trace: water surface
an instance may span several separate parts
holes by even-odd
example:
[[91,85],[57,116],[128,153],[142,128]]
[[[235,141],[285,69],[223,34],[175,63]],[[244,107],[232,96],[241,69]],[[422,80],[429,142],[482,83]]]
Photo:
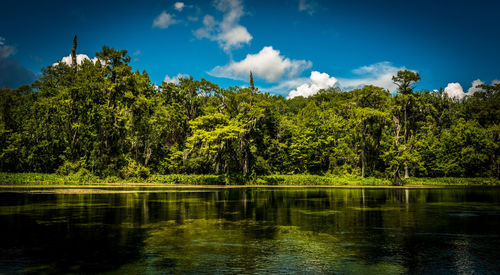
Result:
[[418,273],[500,273],[500,189],[491,188],[421,189],[262,188],[210,189],[158,189],[148,193],[59,194],[0,192],[0,273],[163,273],[302,273],[379,274]]

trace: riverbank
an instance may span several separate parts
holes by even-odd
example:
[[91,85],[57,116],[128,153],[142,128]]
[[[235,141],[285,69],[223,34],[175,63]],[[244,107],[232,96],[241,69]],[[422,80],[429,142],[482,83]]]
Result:
[[[116,177],[99,178],[94,176],[88,176],[83,177],[76,175],[69,175],[65,176],[56,174],[30,173],[0,173],[0,186],[88,186],[126,186],[130,187],[161,186],[213,186],[215,187],[226,186],[331,186],[341,187],[372,186],[388,187],[392,186],[391,181],[387,179],[375,178],[370,177],[366,178],[348,175],[343,176],[295,175],[275,175],[261,176],[249,180],[245,180],[240,177],[235,177],[220,175],[182,175],[178,174],[170,175],[152,175],[147,178],[134,178],[124,179]],[[416,186],[500,186],[500,180],[493,178],[460,178],[444,177],[442,178],[412,178],[405,180],[405,187]]]

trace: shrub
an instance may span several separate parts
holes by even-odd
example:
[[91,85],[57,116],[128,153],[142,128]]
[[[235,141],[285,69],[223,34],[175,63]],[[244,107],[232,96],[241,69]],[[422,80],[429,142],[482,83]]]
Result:
[[128,159],[128,161],[127,165],[122,168],[120,173],[121,177],[125,179],[136,178],[146,179],[148,178],[150,174],[150,170],[146,167],[132,159]]
[[60,165],[56,171],[56,174],[66,176],[68,175],[77,173],[82,167],[81,162],[79,161],[65,161],[61,166]]

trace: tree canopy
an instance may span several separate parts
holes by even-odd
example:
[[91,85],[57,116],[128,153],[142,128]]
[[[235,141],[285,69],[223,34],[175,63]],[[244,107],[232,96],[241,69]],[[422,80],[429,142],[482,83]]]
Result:
[[236,174],[245,177],[267,174],[351,174],[392,178],[404,169],[406,176],[457,176],[461,177],[488,176],[500,177],[500,84],[482,86],[481,90],[461,100],[450,98],[442,93],[415,89],[420,76],[412,71],[400,71],[392,78],[399,91],[393,95],[383,88],[368,85],[348,92],[336,88],[327,88],[308,98],[298,97],[288,100],[281,96],[260,92],[253,84],[253,77],[250,71],[250,88],[232,87],[225,89],[203,79],[184,78],[177,84],[163,82],[159,87],[151,82],[147,72],[133,71],[126,50],[116,50],[106,46],[96,54],[98,61],[84,60],[80,65],[72,66],[62,63],[45,68],[40,78],[31,86],[23,86],[17,89],[0,88],[0,171],[33,172],[85,173],[101,176],[146,177],[151,173]]

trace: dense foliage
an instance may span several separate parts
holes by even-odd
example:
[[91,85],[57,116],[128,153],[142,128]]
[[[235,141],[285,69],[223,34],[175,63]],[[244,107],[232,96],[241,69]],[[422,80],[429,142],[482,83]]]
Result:
[[40,78],[31,86],[24,86],[17,89],[0,88],[0,170],[6,172],[57,172],[63,175],[72,174],[147,178],[150,174],[208,174],[231,175],[246,178],[270,174],[345,174],[393,178],[413,176],[435,177],[440,176],[474,177],[479,176],[500,177],[500,83],[492,86],[482,85],[483,90],[461,100],[453,99],[441,92],[416,91],[414,87],[421,77],[417,73],[402,70],[393,79],[400,89],[394,96],[382,88],[371,86],[349,91],[332,88],[324,90],[309,98],[298,97],[291,99],[260,92],[252,84],[247,88],[233,87],[225,89],[205,80],[181,79],[179,84],[167,83],[157,86],[151,82],[147,73],[132,70],[126,51],[104,47],[97,55],[99,62],[86,60],[75,69],[63,63],[45,68]]

